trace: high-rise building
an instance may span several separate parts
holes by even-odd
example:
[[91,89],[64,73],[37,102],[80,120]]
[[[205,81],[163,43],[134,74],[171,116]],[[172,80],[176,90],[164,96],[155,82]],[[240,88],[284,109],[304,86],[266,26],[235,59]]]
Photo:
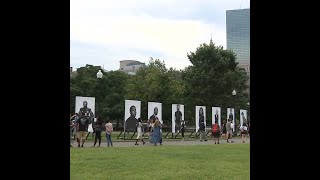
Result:
[[226,13],[226,26],[227,34],[226,32],[227,38],[227,49],[230,49],[236,54],[237,60],[241,66],[242,66],[249,71],[249,68],[245,67],[250,65],[250,10],[249,8],[247,9],[227,10]]
[[[236,58],[239,64],[239,66],[245,69],[249,77],[250,77],[250,8],[246,8],[248,9],[227,10],[226,13],[226,25],[227,45],[227,49],[231,49],[236,55]],[[246,83],[250,86],[250,80]]]

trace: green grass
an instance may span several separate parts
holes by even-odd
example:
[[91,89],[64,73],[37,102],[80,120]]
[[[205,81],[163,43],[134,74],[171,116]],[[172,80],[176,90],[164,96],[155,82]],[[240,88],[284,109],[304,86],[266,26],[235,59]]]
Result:
[[146,179],[208,179],[241,179],[245,180],[250,179],[250,144],[222,144],[218,145],[211,145],[161,146],[118,147],[108,148],[70,148],[70,167],[71,179],[75,179],[79,180],[84,179]]

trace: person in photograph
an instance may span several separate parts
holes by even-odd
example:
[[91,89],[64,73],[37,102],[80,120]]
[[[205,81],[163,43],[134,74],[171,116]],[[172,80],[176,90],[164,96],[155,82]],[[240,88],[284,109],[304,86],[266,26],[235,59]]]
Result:
[[214,140],[214,144],[221,144],[219,143],[220,133],[220,128],[218,122],[219,121],[215,121],[215,122],[212,126],[212,135]]
[[152,138],[151,142],[154,143],[154,146],[157,146],[157,143],[160,143],[161,146],[161,134],[160,129],[162,128],[159,119],[156,119],[152,129]]
[[97,119],[95,123],[94,122],[95,131],[94,129],[95,134],[95,138],[93,147],[95,147],[95,146],[97,142],[98,139],[99,143],[97,147],[100,147],[101,143],[101,139],[102,125],[102,121],[100,117],[98,116],[95,118]]
[[214,116],[214,120],[218,122],[219,120],[219,116],[218,111],[217,109]]
[[175,121],[176,129],[180,129],[179,126],[181,124],[182,118],[182,112],[180,110],[180,106],[178,103],[176,106],[175,119]]
[[145,143],[142,136],[143,135],[143,131],[141,118],[138,118],[137,126],[137,130],[138,134],[136,140],[135,145],[138,145],[138,140],[141,140],[143,142],[143,146]]
[[232,109],[230,109],[229,118],[230,121],[233,121],[233,116],[234,118],[232,111]]
[[244,115],[244,112],[241,112],[242,122],[243,124],[247,124],[247,120]]
[[136,130],[137,119],[136,118],[136,108],[133,104],[130,108],[130,117],[126,120],[125,125],[125,131],[128,132],[135,132]]
[[78,147],[80,147],[80,141],[82,141],[81,147],[83,147],[84,143],[88,133],[89,120],[87,116],[86,116],[84,112],[82,112],[82,113],[79,119],[78,118],[77,127],[77,135]]
[[92,122],[93,117],[94,119],[94,115],[91,109],[91,108],[88,107],[88,105],[87,101],[83,101],[83,107],[81,107],[78,114],[80,114],[84,113],[86,117],[87,115],[89,122],[90,125]]
[[201,122],[204,122],[204,111],[202,107],[200,107],[199,110],[199,126]]
[[151,115],[149,119],[151,120],[152,123],[156,122],[155,121],[157,117],[158,119],[158,109],[156,106],[154,109],[154,112],[152,116]]
[[109,148],[110,144],[112,148],[113,146],[111,136],[111,135],[113,131],[113,126],[109,119],[107,119],[107,123],[105,124],[106,132],[106,138],[108,146]]
[[244,122],[240,128],[241,133],[242,137],[242,142],[245,143],[246,138],[247,134],[247,130],[248,130],[247,126]]

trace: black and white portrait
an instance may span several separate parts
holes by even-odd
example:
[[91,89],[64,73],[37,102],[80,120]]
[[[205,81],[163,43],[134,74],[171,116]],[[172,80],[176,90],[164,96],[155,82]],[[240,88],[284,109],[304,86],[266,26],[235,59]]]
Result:
[[212,124],[216,123],[215,122],[216,120],[221,128],[221,108],[219,107],[212,107]]
[[125,117],[124,122],[125,120],[124,131],[127,132],[134,132],[136,131],[136,127],[137,119],[140,118],[141,113],[141,101],[131,100],[125,100]]
[[195,117],[196,121],[196,132],[198,132],[200,123],[203,122],[204,122],[204,123],[206,127],[206,107],[204,106],[196,106],[196,114],[195,112],[196,119]]
[[244,125],[242,124],[247,124],[247,110],[240,109],[240,126]]
[[232,128],[234,132],[234,127],[236,127],[235,120],[235,115],[234,108],[227,108],[227,119],[231,121],[233,124],[233,128]]
[[185,119],[184,114],[184,105],[178,104],[172,104],[172,133],[176,133],[178,129],[179,130],[180,129],[182,121],[183,120]]
[[75,107],[75,113],[78,113],[81,118],[82,114],[89,120],[89,123],[88,132],[93,132],[92,123],[94,121],[95,113],[95,98],[93,97],[88,97],[76,96]]
[[154,122],[157,117],[162,125],[163,124],[162,115],[162,103],[154,102],[148,102],[148,114],[149,120],[153,121]]

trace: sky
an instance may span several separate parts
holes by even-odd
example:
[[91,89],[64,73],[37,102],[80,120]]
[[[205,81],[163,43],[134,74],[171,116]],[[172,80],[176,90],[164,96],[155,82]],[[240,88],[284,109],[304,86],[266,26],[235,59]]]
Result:
[[75,69],[89,64],[104,67],[105,70],[118,70],[120,65],[120,60],[136,60],[148,64],[150,57],[164,61],[167,68],[183,69],[191,64],[187,57],[187,53],[194,52],[199,45],[203,43],[209,43],[212,35],[213,42],[226,48],[226,10],[250,8],[250,0],[150,0],[146,1],[140,0],[70,0],[70,66]]

